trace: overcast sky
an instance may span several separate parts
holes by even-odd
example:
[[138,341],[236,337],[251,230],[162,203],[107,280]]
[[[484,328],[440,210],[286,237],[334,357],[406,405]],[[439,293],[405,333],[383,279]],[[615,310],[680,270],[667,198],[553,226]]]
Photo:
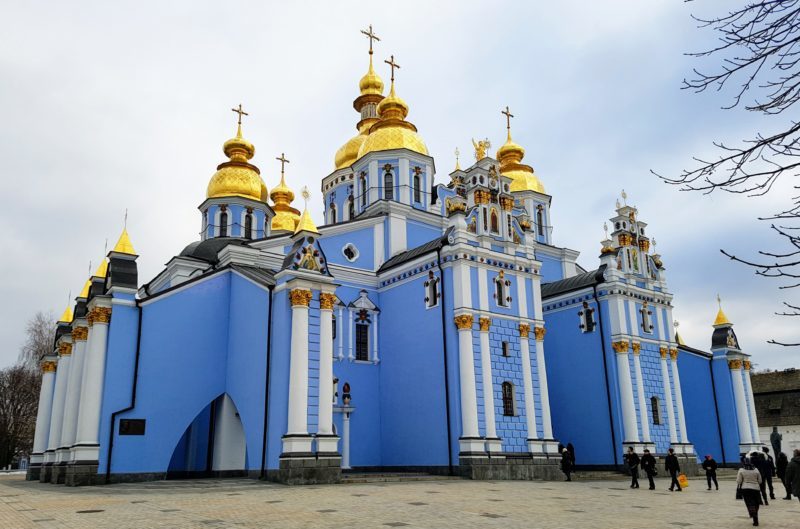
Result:
[[63,311],[70,290],[75,297],[88,275],[88,262],[99,263],[106,238],[112,246],[121,231],[126,207],[130,236],[139,255],[139,283],[149,281],[183,246],[199,238],[200,215],[197,210],[216,165],[225,160],[220,147],[235,131],[235,116],[229,109],[241,102],[249,113],[243,132],[257,146],[255,159],[270,190],[278,181],[280,152],[288,157],[287,181],[297,192],[305,184],[312,190],[312,214],[321,223],[320,180],[332,171],[334,152],[353,134],[358,117],[351,105],[367,65],[367,40],[358,31],[371,23],[382,40],[376,46],[377,69],[388,85],[388,68],[381,61],[393,53],[400,66],[396,87],[436,162],[438,182],[447,182],[458,146],[464,166],[471,158],[471,137],[488,137],[497,148],[504,141],[505,125],[500,109],[509,104],[514,114],[513,134],[553,198],[554,244],[580,250],[582,267],[597,267],[603,222],[612,215],[615,200],[624,187],[662,253],[682,335],[690,346],[709,348],[718,292],[742,344],[760,369],[798,366],[797,351],[765,344],[769,338],[796,339],[797,324],[774,315],[787,293],[720,254],[720,247],[748,257],[761,248],[780,248],[765,223],[754,220],[786,206],[786,187],[759,199],[719,194],[708,196],[680,192],[649,173],[676,174],[696,156],[713,156],[712,140],[734,141],[781,126],[740,110],[722,111],[730,93],[693,94],[679,89],[682,79],[702,63],[683,54],[709,47],[716,35],[697,28],[689,13],[718,13],[730,2],[631,1],[535,2],[198,2],[14,2],[0,1],[0,158],[2,162],[2,259],[0,263],[0,367],[14,362],[23,341],[25,320],[38,310]]

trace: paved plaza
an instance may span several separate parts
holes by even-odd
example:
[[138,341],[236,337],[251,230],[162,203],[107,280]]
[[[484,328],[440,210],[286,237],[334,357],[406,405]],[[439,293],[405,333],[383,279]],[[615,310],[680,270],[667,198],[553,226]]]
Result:
[[[751,527],[743,505],[734,499],[734,481],[722,480],[720,492],[707,492],[704,480],[692,480],[689,488],[680,494],[666,492],[667,481],[660,479],[658,491],[630,490],[626,481],[539,482],[446,480],[291,487],[243,479],[176,481],[77,488],[27,482],[22,475],[0,476],[0,529],[94,528],[135,529],[160,528],[371,528],[394,527],[423,528],[592,528],[726,528]],[[762,527],[800,527],[800,502],[776,500],[762,511]]]

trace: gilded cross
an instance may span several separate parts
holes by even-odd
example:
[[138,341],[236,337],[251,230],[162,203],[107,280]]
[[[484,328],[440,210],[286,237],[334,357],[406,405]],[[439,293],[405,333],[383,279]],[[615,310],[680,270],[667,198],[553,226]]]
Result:
[[238,114],[238,125],[241,126],[242,120],[242,116],[248,116],[249,114],[243,110],[242,104],[240,103],[237,108],[232,108],[231,110],[236,113]]
[[310,198],[311,194],[307,186],[304,186],[301,191],[301,195],[303,198],[307,208],[307,203]]
[[286,160],[284,153],[283,154],[282,152],[280,157],[276,157],[276,161],[277,160],[281,162],[281,174],[283,178],[285,163],[290,163],[290,162],[287,158]]
[[127,227],[128,210],[126,207],[124,214],[124,229],[128,228]]
[[368,37],[369,41],[369,54],[372,55],[373,53],[373,41],[380,41],[380,39],[373,31],[372,25],[370,23],[368,30],[361,30],[361,33]]
[[500,112],[506,116],[507,124],[507,129],[510,133],[510,119],[514,117],[514,116],[510,111],[509,107],[507,106],[506,105],[505,109]]
[[389,60],[385,60],[384,62],[390,65],[391,69],[391,81],[394,82],[394,72],[395,68],[400,69],[400,65],[395,62],[393,57],[395,56],[391,55]]
[[721,310],[721,298],[719,294],[716,295],[717,299],[720,310]]

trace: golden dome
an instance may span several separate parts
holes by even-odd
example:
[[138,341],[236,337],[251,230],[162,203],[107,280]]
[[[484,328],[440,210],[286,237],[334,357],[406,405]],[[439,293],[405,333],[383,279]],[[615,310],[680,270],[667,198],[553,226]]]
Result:
[[525,153],[524,148],[512,140],[511,135],[509,130],[506,143],[498,149],[496,154],[500,167],[499,169],[501,174],[512,179],[510,189],[512,192],[521,191],[533,191],[544,194],[545,190],[542,182],[541,182],[531,166],[521,163]]
[[136,255],[128,234],[126,228],[124,228],[117,242],[112,251],[120,253],[132,255]]
[[261,201],[266,203],[269,197],[268,190],[266,184],[265,184],[262,179],[261,186],[260,199]]
[[394,83],[392,83],[389,95],[380,102],[377,109],[380,120],[373,124],[366,139],[359,150],[358,159],[371,152],[403,148],[426,155],[428,155],[428,150],[423,140],[417,133],[416,127],[405,119],[408,114],[409,107],[395,92]]
[[376,73],[373,68],[372,56],[370,53],[370,59],[368,72],[363,76],[359,82],[360,95],[382,95],[384,84],[381,78]]
[[368,136],[362,133],[361,132],[347,141],[335,154],[335,166],[337,170],[349,166],[357,159],[359,151]]
[[243,138],[241,132],[241,126],[239,126],[235,137],[225,142],[223,149],[225,155],[229,157],[229,161],[220,164],[209,182],[207,190],[207,198],[212,198],[232,196],[238,196],[255,200],[264,200],[266,193],[266,187],[260,176],[260,169],[247,162],[254,156],[255,150],[253,144]]
[[73,313],[72,308],[69,304],[65,309],[64,311],[57,321],[59,322],[66,323],[71,323],[73,320]]
[[291,202],[295,199],[295,193],[286,185],[283,172],[282,171],[280,183],[270,193],[270,197],[274,204],[273,209],[276,213],[271,222],[271,226],[272,230],[285,230],[294,232],[300,221],[300,215],[299,211],[291,206]]

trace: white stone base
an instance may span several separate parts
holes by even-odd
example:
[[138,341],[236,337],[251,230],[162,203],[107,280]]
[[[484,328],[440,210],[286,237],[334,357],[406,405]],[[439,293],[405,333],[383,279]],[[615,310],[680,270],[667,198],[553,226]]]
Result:
[[73,446],[71,450],[70,460],[80,462],[98,461],[99,457],[99,446]]
[[[649,450],[652,455],[656,453],[655,443],[635,442],[623,442],[624,453],[627,453],[629,447],[634,447],[634,452],[640,455],[644,452],[645,448]],[[682,445],[674,445],[675,451],[677,453],[682,453],[684,452],[679,452],[677,447]]]
[[30,459],[30,464],[39,464],[43,463],[44,459],[44,454],[38,453],[40,454],[31,454]]
[[337,436],[316,436],[316,446],[317,452],[330,454],[334,453],[338,453],[338,443],[340,438]]
[[[529,451],[533,453],[543,453],[547,455],[559,455],[558,450],[558,442],[554,440],[533,440],[529,439],[528,442]],[[537,448],[535,451],[533,447],[534,444]]]
[[69,449],[63,448],[58,448],[55,453],[55,458],[54,463],[58,464],[69,461],[69,457],[70,453]]
[[689,443],[674,443],[669,446],[674,450],[675,454],[680,454],[689,456],[690,455],[695,455],[695,450],[693,445]]
[[460,438],[459,443],[460,453],[465,455],[461,457],[469,457],[473,455],[485,454],[485,440],[482,438],[476,437],[474,438]]
[[48,451],[43,454],[43,458],[42,462],[45,463],[53,463],[55,459],[55,452],[53,451]]
[[282,445],[284,454],[300,453],[307,454],[312,452],[312,444],[313,438],[309,435],[287,435],[282,438]]
[[740,443],[739,448],[740,454],[749,454],[750,452],[757,451],[761,453],[763,444],[757,443]]
[[486,438],[485,443],[485,448],[487,452],[492,453],[498,453],[502,451],[502,440],[498,438]]

